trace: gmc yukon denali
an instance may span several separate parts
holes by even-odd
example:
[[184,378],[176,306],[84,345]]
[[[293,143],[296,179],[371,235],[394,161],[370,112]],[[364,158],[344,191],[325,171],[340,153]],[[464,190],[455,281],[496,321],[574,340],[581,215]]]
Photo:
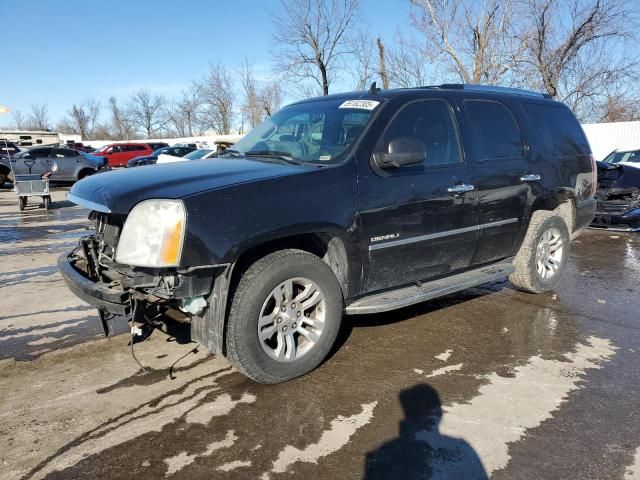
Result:
[[591,222],[595,209],[596,168],[585,135],[569,108],[540,93],[494,87],[452,85],[383,91],[373,85],[368,91],[314,98],[289,105],[259,125],[218,159],[151,166],[102,174],[79,181],[69,192],[69,200],[89,209],[96,231],[81,240],[78,247],[58,260],[67,285],[76,295],[98,309],[103,322],[116,315],[131,316],[132,325],[168,315],[190,323],[191,337],[213,353],[225,355],[236,368],[257,382],[278,383],[305,374],[320,364],[334,344],[343,316],[393,310],[508,276],[516,288],[537,294],[554,288],[566,267],[571,239]]

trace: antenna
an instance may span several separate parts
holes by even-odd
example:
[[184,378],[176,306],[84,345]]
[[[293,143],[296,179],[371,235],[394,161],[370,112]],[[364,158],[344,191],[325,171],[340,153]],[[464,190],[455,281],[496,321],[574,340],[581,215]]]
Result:
[[375,81],[374,81],[371,85],[368,91],[368,93],[372,94],[376,94],[380,89],[377,88],[377,85]]

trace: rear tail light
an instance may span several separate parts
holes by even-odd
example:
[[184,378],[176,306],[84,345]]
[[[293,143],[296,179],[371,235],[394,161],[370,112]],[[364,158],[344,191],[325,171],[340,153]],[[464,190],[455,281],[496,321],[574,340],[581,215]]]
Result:
[[594,155],[590,154],[591,167],[592,171],[592,180],[591,191],[591,195],[592,197],[595,193],[597,189],[597,166]]

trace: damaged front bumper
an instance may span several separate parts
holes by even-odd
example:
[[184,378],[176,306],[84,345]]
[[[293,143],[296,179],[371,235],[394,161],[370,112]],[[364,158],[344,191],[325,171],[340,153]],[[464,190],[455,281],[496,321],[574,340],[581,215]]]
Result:
[[201,311],[207,304],[203,297],[209,296],[218,267],[186,269],[177,271],[160,269],[133,269],[123,266],[91,272],[91,268],[84,255],[75,251],[70,254],[61,255],[58,260],[58,267],[68,288],[79,298],[103,312],[118,315],[127,315],[131,313],[132,298],[193,314],[193,304],[199,305]]
[[78,297],[87,303],[104,312],[119,315],[126,315],[130,313],[131,305],[130,292],[126,291],[119,287],[105,283],[91,280],[78,264],[80,258],[65,254],[59,257],[57,264],[60,272],[68,288]]

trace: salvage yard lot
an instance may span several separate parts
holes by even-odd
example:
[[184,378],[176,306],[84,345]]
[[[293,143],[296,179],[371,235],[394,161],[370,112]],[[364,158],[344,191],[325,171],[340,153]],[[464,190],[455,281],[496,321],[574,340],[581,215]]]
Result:
[[[156,331],[149,340],[136,346],[136,353],[149,372],[141,376],[128,348],[128,335],[102,339],[96,313],[67,290],[55,268],[56,257],[72,247],[88,225],[87,212],[64,201],[64,191],[54,192],[54,209],[48,213],[34,205],[20,215],[15,194],[6,188],[0,191],[0,452],[0,478],[270,478],[456,478],[640,478],[640,388],[640,238],[631,234],[588,231],[573,243],[569,268],[556,292],[534,296],[513,290],[507,282],[494,283],[396,312],[347,319],[335,352],[322,367],[306,376],[281,385],[261,386],[236,373],[223,358],[213,356],[194,345]],[[125,333],[127,324],[120,318],[118,330]]]

